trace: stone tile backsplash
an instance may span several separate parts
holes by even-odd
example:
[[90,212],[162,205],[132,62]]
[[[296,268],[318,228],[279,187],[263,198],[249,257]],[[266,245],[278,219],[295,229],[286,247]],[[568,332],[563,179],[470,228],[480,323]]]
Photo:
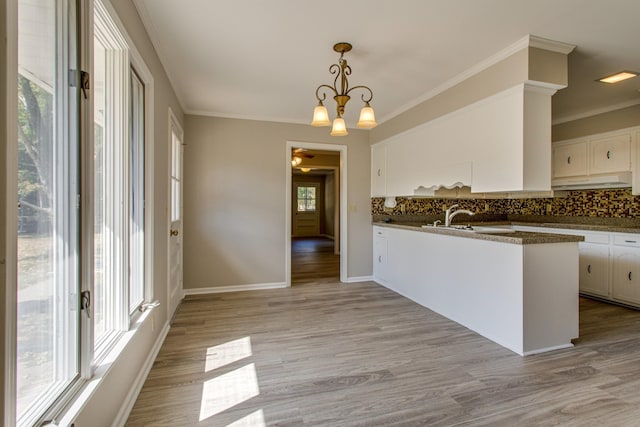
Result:
[[547,198],[511,199],[453,199],[431,198],[414,198],[400,197],[396,198],[397,204],[394,209],[384,209],[384,198],[371,198],[371,213],[375,216],[384,215],[388,216],[403,215],[438,215],[443,213],[444,209],[454,203],[458,203],[460,209],[469,209],[479,214],[494,215],[570,216],[581,217],[618,218],[640,219],[640,196],[633,196],[630,189],[619,189],[571,191],[565,197]]

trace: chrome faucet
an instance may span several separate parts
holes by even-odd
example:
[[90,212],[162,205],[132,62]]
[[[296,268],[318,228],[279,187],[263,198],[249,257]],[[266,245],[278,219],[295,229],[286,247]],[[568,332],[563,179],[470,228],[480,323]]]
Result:
[[459,206],[457,205],[459,204],[455,204],[451,206],[445,211],[445,227],[450,227],[452,219],[457,215],[463,213],[469,215],[474,215],[475,213],[471,211],[463,209],[455,211],[454,213],[453,209]]

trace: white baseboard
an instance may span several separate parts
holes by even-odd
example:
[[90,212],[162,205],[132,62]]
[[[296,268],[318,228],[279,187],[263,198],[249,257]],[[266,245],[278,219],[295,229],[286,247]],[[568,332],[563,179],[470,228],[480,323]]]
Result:
[[134,381],[124,401],[123,405],[120,409],[115,419],[112,424],[112,426],[124,426],[148,375],[170,329],[169,323],[167,322],[158,336],[140,371]]
[[245,291],[262,290],[271,289],[286,288],[287,284],[284,282],[274,282],[276,283],[251,284],[228,286],[210,287],[204,288],[184,289],[185,296],[190,295],[196,295],[221,293]]
[[357,277],[348,277],[346,282],[344,283],[357,283],[369,281],[374,281],[373,276],[361,276]]

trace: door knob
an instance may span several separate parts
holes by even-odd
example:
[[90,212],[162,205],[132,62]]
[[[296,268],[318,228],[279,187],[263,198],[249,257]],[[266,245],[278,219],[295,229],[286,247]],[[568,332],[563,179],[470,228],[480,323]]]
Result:
[[179,232],[178,230],[170,230],[170,236],[178,236]]

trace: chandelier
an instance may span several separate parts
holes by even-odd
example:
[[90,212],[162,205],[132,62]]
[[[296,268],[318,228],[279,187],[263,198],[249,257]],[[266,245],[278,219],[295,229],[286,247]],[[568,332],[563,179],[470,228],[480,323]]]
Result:
[[322,102],[326,99],[327,90],[334,94],[333,98],[337,105],[337,115],[333,122],[331,136],[344,136],[348,134],[345,122],[343,117],[345,106],[350,99],[349,94],[355,90],[361,90],[364,92],[361,96],[364,106],[361,111],[359,120],[357,124],[357,128],[370,129],[376,126],[374,111],[370,105],[373,95],[372,90],[366,86],[355,86],[350,88],[347,76],[351,75],[351,68],[344,57],[344,53],[349,52],[352,48],[351,44],[345,42],[341,42],[334,45],[333,50],[341,54],[337,64],[332,64],[329,68],[330,73],[336,76],[332,86],[324,84],[319,86],[316,90],[316,96],[318,103],[314,110],[311,126],[331,126],[327,109]]

